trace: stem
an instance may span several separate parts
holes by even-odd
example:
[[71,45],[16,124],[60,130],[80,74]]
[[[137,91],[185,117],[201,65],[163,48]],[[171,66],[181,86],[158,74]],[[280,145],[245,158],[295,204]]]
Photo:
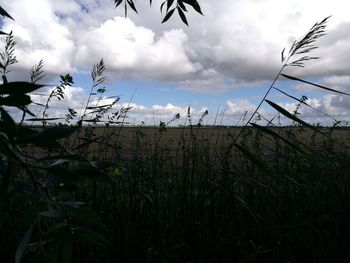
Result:
[[243,133],[243,132],[249,124],[250,122],[258,111],[268,95],[281,74],[286,66],[287,66],[289,61],[292,56],[293,55],[289,55],[280,69],[278,73],[274,79],[260,102],[253,113],[245,124],[239,132],[238,134],[232,143],[229,145],[225,155],[223,159],[221,160],[219,168],[223,163],[223,162],[227,160],[230,153],[233,147],[237,142],[239,138]]
[[[248,120],[240,131],[234,140],[233,144],[235,144],[238,140],[241,135],[246,127],[248,126],[250,122],[258,111],[268,95],[276,82],[278,79],[284,68],[285,68],[288,61],[287,59],[287,62],[282,66],[280,70],[271,84],[269,88],[262,99],[259,104],[256,108],[255,110]],[[230,149],[232,148],[231,146]]]

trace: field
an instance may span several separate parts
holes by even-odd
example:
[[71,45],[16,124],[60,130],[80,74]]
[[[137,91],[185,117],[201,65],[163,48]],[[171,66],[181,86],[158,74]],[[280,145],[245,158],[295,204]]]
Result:
[[[279,134],[284,140],[255,128],[246,128],[236,145],[232,143],[240,128],[212,127],[186,127],[180,128],[148,127],[96,128],[81,129],[76,144],[83,145],[79,150],[81,155],[100,162],[110,162],[104,173],[94,174],[90,172],[81,174],[89,179],[78,183],[66,175],[50,170],[58,179],[54,185],[62,181],[59,200],[66,201],[73,197],[89,205],[96,213],[103,224],[103,228],[96,228],[89,214],[83,219],[76,215],[67,215],[71,223],[87,225],[91,229],[97,230],[108,242],[109,246],[101,246],[100,241],[88,250],[89,242],[76,242],[71,257],[77,262],[106,262],[345,262],[349,259],[350,209],[348,202],[350,198],[350,154],[349,150],[350,132],[349,128],[321,128],[317,131],[298,127],[271,128],[272,134]],[[2,233],[2,244],[10,249],[3,252],[11,251],[11,245],[6,242],[10,238]],[[65,144],[73,144],[74,133],[69,139],[64,139]],[[61,245],[57,253],[64,252],[65,247]],[[94,142],[84,146],[87,138]],[[23,213],[15,209],[16,218]],[[93,138],[101,138],[100,143],[95,142]],[[19,219],[13,218],[12,225]],[[90,178],[103,176],[97,180]]]
[[[104,216],[115,248],[119,248],[114,260],[125,262],[331,262],[340,262],[348,258],[349,205],[347,201],[350,196],[349,135],[349,129],[335,129],[329,138],[312,131],[295,128],[282,128],[273,130],[293,142],[294,147],[254,129],[246,129],[240,140],[241,148],[234,146],[229,152],[228,148],[238,132],[238,128],[169,128],[165,131],[154,128],[123,128],[119,133],[119,169],[115,171],[112,186],[98,186],[87,200],[93,200],[92,206]],[[332,130],[322,129],[326,134]]]

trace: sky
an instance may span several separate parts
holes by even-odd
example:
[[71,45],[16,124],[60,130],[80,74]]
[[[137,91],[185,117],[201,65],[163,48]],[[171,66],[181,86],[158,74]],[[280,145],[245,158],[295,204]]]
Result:
[[[311,56],[320,56],[318,60],[306,62],[305,68],[288,67],[284,69],[284,73],[321,84],[334,89],[350,93],[350,2],[346,0],[320,1],[312,0],[285,1],[275,0],[198,0],[202,8],[203,16],[188,7],[187,17],[190,27],[184,25],[176,13],[165,23],[161,23],[163,16],[159,9],[161,1],[154,0],[150,8],[148,0],[135,1],[139,14],[129,11],[126,19],[123,8],[114,8],[113,0],[12,0],[0,4],[15,20],[2,19],[2,31],[12,32],[17,43],[15,53],[18,61],[8,75],[9,80],[29,80],[30,69],[42,59],[46,76],[41,82],[50,84],[59,83],[58,75],[70,73],[74,80],[74,85],[65,89],[65,100],[51,102],[49,112],[50,116],[60,117],[66,115],[68,107],[77,109],[80,114],[86,104],[92,84],[90,73],[94,65],[103,59],[106,69],[104,102],[112,101],[107,96],[121,96],[115,108],[132,106],[128,116],[128,122],[137,125],[144,123],[151,125],[169,121],[179,112],[180,119],[173,121],[174,125],[186,123],[187,110],[190,106],[193,123],[197,122],[207,109],[209,113],[203,120],[203,124],[218,124],[231,125],[242,124],[255,109],[281,68],[281,52],[285,47],[287,51],[295,40],[300,40],[315,23],[331,15],[326,28],[326,34],[315,43],[319,48],[312,51]],[[350,98],[281,78],[275,83],[276,87],[298,98],[305,95],[314,109],[304,106],[299,109],[301,118],[310,122],[332,125],[334,118],[345,123],[350,120]],[[279,92],[273,90],[267,98],[292,112],[296,109],[296,102]],[[35,102],[44,104],[52,87],[45,87],[32,97]],[[259,112],[267,120],[276,117],[276,113],[265,102]],[[4,38],[0,38],[1,49],[4,44]],[[32,109],[39,113],[41,109]]]

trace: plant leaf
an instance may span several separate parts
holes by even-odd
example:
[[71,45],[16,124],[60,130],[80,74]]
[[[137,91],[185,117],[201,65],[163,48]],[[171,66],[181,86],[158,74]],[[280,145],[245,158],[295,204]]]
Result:
[[174,2],[174,0],[167,0],[167,11],[166,11],[167,13]]
[[345,93],[345,92],[335,90],[321,85],[317,84],[304,80],[288,75],[284,74],[281,74],[283,77],[293,80],[305,83],[316,87],[330,91],[341,94],[350,96],[350,94],[349,93]]
[[48,128],[41,132],[39,132],[30,136],[26,138],[22,138],[16,142],[22,144],[30,143],[35,144],[42,147],[48,147],[61,148],[61,145],[55,140],[67,137],[74,133],[78,128],[76,127],[68,127],[70,128],[62,127],[55,127],[51,128]]
[[293,115],[283,108],[275,103],[269,100],[264,100],[272,107],[285,116],[290,119],[291,119],[296,122],[311,129],[312,129],[321,134],[327,136],[326,134],[320,131],[320,130],[304,121],[300,119]]
[[281,136],[277,133],[272,130],[254,123],[250,123],[253,127],[273,137],[273,138],[281,140],[290,146],[294,149],[300,152],[305,154],[306,152],[304,151],[294,143],[291,142]]
[[110,245],[110,244],[106,239],[106,238],[99,233],[98,233],[94,231],[77,227],[76,229],[76,233],[74,234],[75,240],[73,240],[79,243],[86,244],[99,245],[105,247],[111,246]]
[[133,1],[131,0],[127,0],[127,1],[129,5],[135,12],[136,13],[138,13]]
[[34,226],[32,225],[26,232],[22,239],[21,240],[16,250],[15,261],[16,263],[20,263],[24,255],[31,237],[33,230]]
[[35,122],[36,121],[41,121],[39,122],[43,121],[47,121],[58,120],[64,119],[66,118],[62,118],[56,117],[58,118],[34,118],[26,119],[26,121],[31,121]]
[[0,86],[0,94],[22,94],[29,93],[33,91],[43,87],[47,85],[41,85],[33,83],[27,82],[8,82],[10,83],[2,84]]
[[11,95],[4,97],[0,97],[0,105],[3,105],[13,107],[18,107],[25,106],[31,103],[32,102],[30,96],[17,94],[18,95]]
[[167,1],[164,1],[160,6],[160,12],[162,13],[163,12],[163,8],[165,4]]
[[202,10],[201,12],[201,8],[197,0],[182,0],[182,2],[187,3],[187,4],[192,6],[195,11],[196,11],[202,15],[203,15]]
[[124,0],[115,0],[115,8],[117,8],[123,1]]
[[180,7],[183,11],[187,12],[187,8],[186,7],[182,1],[178,1],[178,3]]
[[175,8],[172,9],[168,12],[167,13],[163,20],[162,19],[162,23],[163,23],[169,20],[170,16],[171,17],[175,10]]
[[102,222],[102,218],[98,215],[91,209],[87,208],[63,207],[65,208],[62,208],[61,211],[65,213],[69,216],[73,217],[79,221],[79,222],[92,226],[103,226]]
[[271,173],[265,165],[264,163],[251,153],[245,148],[240,145],[236,143],[233,145],[246,157],[257,167],[261,169],[261,170],[267,174],[271,174]]
[[16,134],[17,130],[17,126],[15,122],[12,118],[8,113],[7,111],[2,108],[0,110],[1,115],[0,130],[2,130],[6,132],[8,134],[13,136]]
[[184,23],[188,26],[189,26],[185,15],[181,8],[178,7],[177,9],[180,17],[183,22]]
[[41,212],[40,213],[39,215],[41,216],[55,219],[62,218],[64,217],[63,213],[57,210],[58,211],[51,209],[49,209],[49,210]]
[[6,12],[8,11],[4,10],[0,5],[0,15],[5,16],[13,20],[15,20]]

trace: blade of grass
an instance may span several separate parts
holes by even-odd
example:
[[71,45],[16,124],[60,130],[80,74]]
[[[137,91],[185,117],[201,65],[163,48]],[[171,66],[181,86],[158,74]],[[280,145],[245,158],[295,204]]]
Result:
[[297,117],[293,115],[283,108],[275,103],[269,100],[264,100],[272,107],[285,116],[290,119],[298,123],[315,131],[325,136],[327,136],[327,135],[315,127],[302,120]]
[[314,83],[301,79],[288,75],[284,74],[281,74],[281,76],[282,76],[289,79],[305,83],[306,84],[308,84],[325,90],[337,93],[344,95],[350,96],[350,94],[348,93],[347,93],[340,91],[329,88],[318,84]]

